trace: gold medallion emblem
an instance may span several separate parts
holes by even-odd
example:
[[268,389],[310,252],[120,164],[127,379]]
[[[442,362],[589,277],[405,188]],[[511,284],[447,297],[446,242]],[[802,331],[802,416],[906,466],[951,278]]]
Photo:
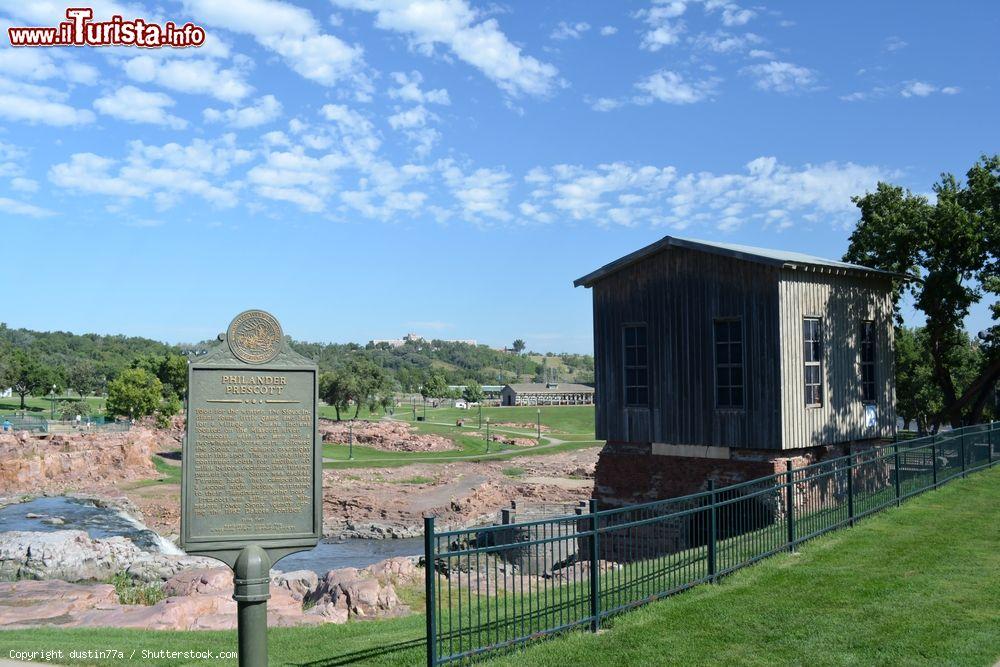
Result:
[[236,316],[229,327],[227,335],[228,344],[232,352],[236,357],[245,362],[255,364],[265,363],[275,358],[280,350],[282,338],[282,331],[279,322],[270,314],[261,310],[248,310]]

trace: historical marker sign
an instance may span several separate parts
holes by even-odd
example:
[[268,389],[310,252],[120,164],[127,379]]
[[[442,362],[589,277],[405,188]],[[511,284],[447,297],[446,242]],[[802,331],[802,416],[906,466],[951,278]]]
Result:
[[276,319],[264,311],[250,310],[236,316],[224,337],[226,341],[190,363],[186,442],[183,454],[181,546],[190,553],[212,556],[233,566],[242,549],[253,544],[264,549],[272,563],[286,554],[315,547],[322,533],[322,454],[317,429],[317,365],[291,350]]

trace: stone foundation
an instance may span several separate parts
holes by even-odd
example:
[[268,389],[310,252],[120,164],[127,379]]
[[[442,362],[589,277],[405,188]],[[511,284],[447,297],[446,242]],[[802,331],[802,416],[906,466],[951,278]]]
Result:
[[[786,471],[788,462],[797,468],[844,456],[853,451],[872,450],[878,442],[848,443],[782,451],[665,445],[657,443],[627,443],[610,441],[602,450],[596,467],[594,495],[600,509],[623,507],[691,495],[707,490],[711,479],[717,489]],[[708,538],[707,512],[696,512],[602,535],[601,558],[618,562],[639,560],[703,545]],[[717,537],[723,539],[766,527],[784,518],[787,497],[781,488],[770,490],[775,482],[769,481],[759,486],[752,485],[719,495],[718,499],[736,501],[720,507],[717,514]],[[816,477],[795,486],[793,504],[804,512],[841,502],[846,493],[846,472]],[[638,521],[689,509],[704,504],[704,500],[679,501],[654,507],[633,510],[608,517],[611,524]],[[888,472],[870,468],[854,473],[855,492],[885,484]],[[826,471],[822,468],[812,474]]]

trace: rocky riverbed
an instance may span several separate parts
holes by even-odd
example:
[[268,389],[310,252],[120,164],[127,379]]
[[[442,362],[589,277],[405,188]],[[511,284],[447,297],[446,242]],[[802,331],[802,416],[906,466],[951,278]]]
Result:
[[[236,620],[232,572],[212,559],[150,552],[140,549],[125,537],[91,539],[83,530],[47,532],[9,532],[0,534],[0,628],[35,627],[48,624],[63,627],[118,627],[169,630],[209,630],[234,628]],[[414,558],[392,558],[364,568],[341,568],[319,575],[311,570],[288,572],[272,570],[268,608],[270,625],[285,626],[345,622],[350,619],[371,619],[409,613],[397,594],[396,586],[416,586],[422,575]],[[164,598],[151,605],[123,604],[115,585],[106,582],[116,577],[152,587]]]

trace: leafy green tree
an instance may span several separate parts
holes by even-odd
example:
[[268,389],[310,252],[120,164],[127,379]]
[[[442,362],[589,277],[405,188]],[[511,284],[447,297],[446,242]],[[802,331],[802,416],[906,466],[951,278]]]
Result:
[[101,382],[101,375],[94,363],[84,359],[85,360],[78,360],[69,367],[66,380],[67,388],[76,391],[81,398],[96,392]]
[[[919,276],[920,280],[896,280],[894,287],[898,319],[898,302],[903,293],[909,293],[926,318],[927,345],[934,382],[941,391],[942,402],[936,422],[958,424],[978,422],[1000,376],[1000,307],[996,300],[1000,287],[1000,156],[983,157],[968,171],[964,185],[951,174],[944,174],[934,188],[936,202],[898,187],[880,182],[875,191],[853,199],[862,213],[844,260],[887,270]],[[985,294],[990,294],[994,325],[981,334],[985,362],[975,377],[962,384],[955,362],[965,342],[963,324],[972,304],[979,303]]]
[[29,354],[23,350],[15,349],[7,357],[3,370],[4,374],[3,384],[12,388],[13,392],[20,397],[20,409],[24,410],[26,406],[25,401],[28,394],[41,395],[47,394],[53,383],[53,375],[49,369],[42,365],[34,355]]
[[463,395],[464,399],[470,403],[480,403],[484,398],[484,394],[481,385],[473,381],[467,382]]
[[515,339],[512,345],[512,348],[515,354],[519,355],[525,350],[526,346],[525,342],[521,339]]
[[341,412],[346,410],[354,392],[353,385],[353,378],[343,369],[321,374],[319,382],[319,397],[335,409],[337,421],[341,421]]
[[157,411],[163,398],[163,384],[157,377],[144,368],[124,369],[108,386],[108,395],[106,407],[108,414],[115,416],[120,415],[135,419],[150,415]]
[[182,399],[186,396],[188,377],[188,360],[184,355],[167,353],[161,363],[157,375],[163,384],[165,396],[173,394]]
[[448,391],[448,386],[443,375],[436,372],[429,375],[422,386],[420,393],[425,398],[440,398],[445,396]]

